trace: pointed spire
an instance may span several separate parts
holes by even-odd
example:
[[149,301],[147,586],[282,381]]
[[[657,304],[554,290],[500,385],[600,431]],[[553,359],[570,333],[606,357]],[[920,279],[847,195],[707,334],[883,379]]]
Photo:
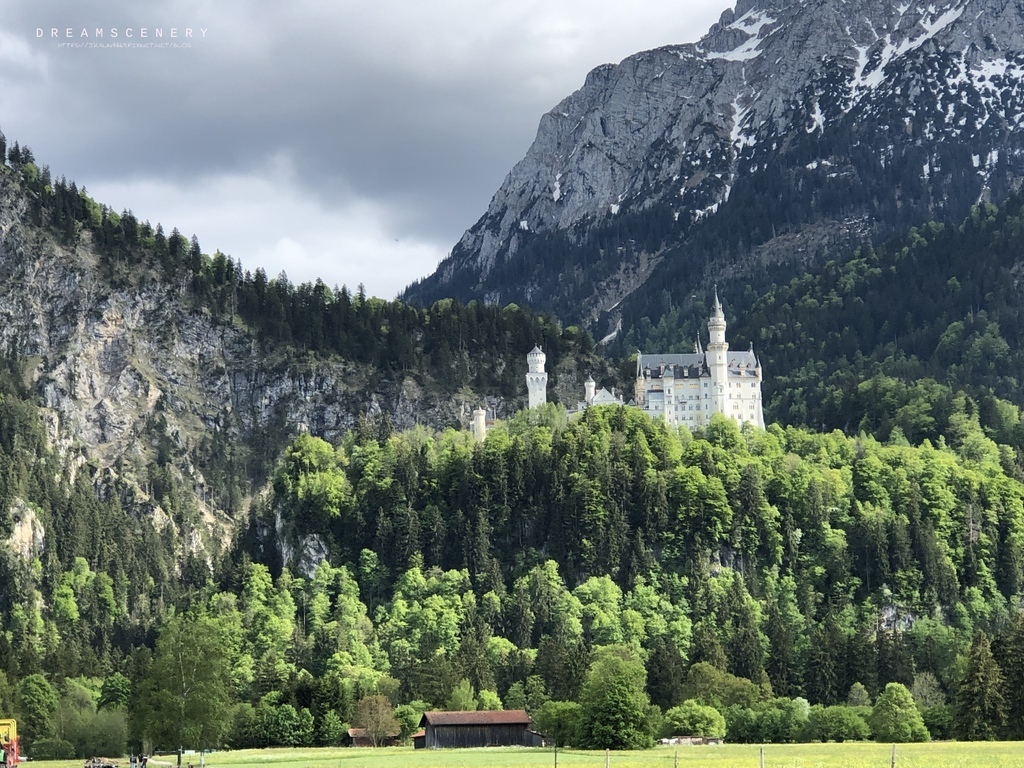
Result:
[[717,283],[714,287],[714,300],[712,310],[712,316],[717,318],[720,317],[724,317],[723,309],[721,304],[719,298],[717,291]]

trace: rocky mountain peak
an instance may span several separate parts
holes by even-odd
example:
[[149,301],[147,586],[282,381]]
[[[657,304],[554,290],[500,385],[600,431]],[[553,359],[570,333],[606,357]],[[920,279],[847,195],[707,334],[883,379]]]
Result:
[[[590,320],[615,307],[652,276],[667,250],[683,250],[694,226],[710,222],[728,205],[735,191],[782,157],[800,161],[791,168],[814,172],[816,183],[855,185],[860,191],[852,197],[879,198],[877,172],[912,155],[917,179],[927,190],[917,199],[926,215],[952,205],[951,188],[966,185],[975,191],[957,196],[957,206],[1015,184],[1019,86],[1024,48],[1024,11],[1006,0],[905,0],[899,3],[862,0],[739,0],[699,41],[635,54],[619,64],[594,68],[582,87],[542,117],[534,144],[507,177],[482,218],[463,237],[433,276],[409,289],[406,296],[423,301],[449,295],[493,301],[527,301]],[[603,266],[594,268],[594,255],[570,255],[596,229],[657,208],[665,207],[677,230],[660,244],[638,245],[634,236],[616,246],[624,253],[637,251],[627,264],[602,256]],[[559,234],[580,279],[552,285],[544,279],[543,248],[553,248],[549,237]],[[907,211],[908,195],[890,184],[896,209]],[[849,206],[845,218],[872,218],[875,214]],[[871,151],[836,155],[837,142]],[[823,211],[803,211],[796,219],[820,220]],[[772,232],[794,225],[791,216],[770,226]],[[957,171],[945,156],[958,144]],[[960,179],[966,157],[971,180]],[[978,145],[965,155],[965,141]]]

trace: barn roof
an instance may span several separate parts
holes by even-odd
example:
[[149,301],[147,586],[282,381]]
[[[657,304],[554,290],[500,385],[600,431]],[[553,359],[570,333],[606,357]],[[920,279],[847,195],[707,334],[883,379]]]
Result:
[[529,725],[532,721],[526,710],[518,710],[476,711],[430,711],[423,714],[419,726],[432,725],[505,725],[516,724]]

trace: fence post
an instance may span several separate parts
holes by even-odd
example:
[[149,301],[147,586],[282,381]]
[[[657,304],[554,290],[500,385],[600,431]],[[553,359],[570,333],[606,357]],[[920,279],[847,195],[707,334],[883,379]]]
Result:
[[765,768],[764,749],[764,747],[760,747],[760,768]]
[[556,739],[554,747],[554,768],[557,768],[558,762],[558,748],[557,739]]
[[896,768],[897,760],[897,749],[896,744],[892,744],[891,768]]
[[605,768],[610,768],[610,749],[606,747],[606,757]]
[[675,751],[674,756],[674,768],[678,768],[678,747]]

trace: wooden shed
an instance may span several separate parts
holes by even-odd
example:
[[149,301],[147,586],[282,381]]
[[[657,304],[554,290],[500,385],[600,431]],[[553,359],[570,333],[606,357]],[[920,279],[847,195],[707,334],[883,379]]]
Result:
[[528,737],[527,730],[532,721],[525,710],[503,710],[499,711],[430,711],[423,714],[420,725],[425,731],[425,748],[457,748],[499,746],[530,746],[533,742]]

